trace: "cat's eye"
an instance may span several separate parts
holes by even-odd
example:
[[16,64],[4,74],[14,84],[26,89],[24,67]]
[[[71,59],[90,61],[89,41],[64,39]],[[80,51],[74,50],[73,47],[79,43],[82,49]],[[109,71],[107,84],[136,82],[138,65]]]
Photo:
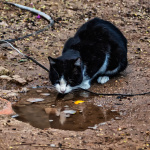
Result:
[[59,75],[55,68],[53,67],[54,72],[56,73],[59,78]]

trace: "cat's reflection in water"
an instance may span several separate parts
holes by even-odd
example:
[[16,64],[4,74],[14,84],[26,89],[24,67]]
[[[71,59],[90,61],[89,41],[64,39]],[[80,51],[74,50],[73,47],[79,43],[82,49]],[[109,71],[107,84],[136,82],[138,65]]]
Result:
[[[54,121],[55,121],[56,124],[60,124],[59,123],[62,125],[65,123],[67,115],[63,110],[62,112],[60,108],[53,108],[47,107],[49,108],[45,108],[46,115],[47,113],[49,116],[49,121],[50,123]],[[67,116],[70,117],[70,115]]]
[[30,123],[33,126],[41,129],[45,129],[50,127],[53,128],[67,130],[72,130],[81,131],[87,129],[87,128],[106,121],[111,120],[111,118],[116,118],[114,117],[119,116],[119,112],[113,112],[110,110],[105,110],[105,113],[102,108],[91,103],[86,102],[78,105],[73,104],[72,107],[65,107],[65,106],[64,102],[59,102],[57,106],[53,107],[48,106],[48,107],[41,106],[36,104],[26,105],[13,105],[13,110],[19,115],[16,119],[21,121]]

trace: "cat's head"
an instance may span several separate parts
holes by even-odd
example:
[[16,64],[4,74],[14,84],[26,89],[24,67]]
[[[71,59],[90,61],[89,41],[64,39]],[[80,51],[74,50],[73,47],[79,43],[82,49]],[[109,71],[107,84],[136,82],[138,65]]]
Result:
[[68,93],[73,90],[78,88],[78,85],[80,85],[83,79],[83,66],[80,58],[69,59],[65,60],[67,59],[58,58],[54,58],[48,57],[48,58],[50,62],[50,70],[49,77],[51,82],[55,87],[58,92],[63,94]]

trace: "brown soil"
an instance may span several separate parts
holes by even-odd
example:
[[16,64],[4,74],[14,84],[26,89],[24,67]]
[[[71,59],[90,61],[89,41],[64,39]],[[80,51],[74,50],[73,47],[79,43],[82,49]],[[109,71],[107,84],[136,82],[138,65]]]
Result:
[[[150,91],[150,36],[150,5],[149,0],[112,0],[82,0],[84,1],[70,0],[66,1],[60,0],[54,0],[48,1],[44,0],[38,1],[24,1],[16,0],[13,2],[20,4],[36,8],[48,14],[55,20],[55,24],[54,28],[43,32],[38,35],[13,43],[18,49],[22,50],[22,52],[31,56],[48,68],[49,68],[48,56],[57,57],[61,54],[62,49],[65,42],[69,37],[73,36],[79,26],[83,24],[87,18],[99,17],[103,19],[108,20],[115,24],[124,34],[128,40],[128,58],[129,64],[127,70],[120,75],[112,79],[107,83],[102,85],[94,83],[90,90],[92,91],[104,93],[138,93]],[[45,128],[44,130],[33,127],[28,123],[25,123],[17,120],[8,115],[0,115],[0,148],[5,150],[10,149],[60,149],[82,149],[127,150],[135,150],[150,149],[150,98],[148,94],[144,96],[139,96],[119,98],[110,96],[108,97],[93,96],[87,100],[97,105],[102,105],[103,108],[116,110],[120,113],[120,117],[116,120],[112,119],[104,124],[99,124],[96,129],[87,129],[83,131],[69,131],[50,128]],[[0,39],[6,39],[17,38],[42,28],[47,25],[47,21],[43,19],[37,19],[35,14],[10,6],[4,4],[0,1]],[[29,82],[25,87],[38,85],[41,86],[50,85],[48,78],[48,73],[30,61],[23,61],[19,54],[10,48],[0,45],[0,64],[11,72],[12,75],[18,74]],[[1,88],[10,90],[18,88],[18,85],[10,82],[4,85],[0,82]],[[9,99],[13,104],[16,100],[22,102],[19,98],[14,99]],[[1,108],[7,104],[0,102]]]

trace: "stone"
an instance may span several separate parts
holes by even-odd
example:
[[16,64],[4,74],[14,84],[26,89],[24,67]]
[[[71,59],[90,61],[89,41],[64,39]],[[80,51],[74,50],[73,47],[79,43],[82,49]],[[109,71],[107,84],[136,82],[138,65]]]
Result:
[[29,70],[33,70],[35,68],[33,66],[29,66],[28,68]]
[[0,67],[0,75],[8,75],[10,73],[9,70],[1,66]]
[[0,78],[1,80],[5,80],[9,81],[13,79],[12,78],[6,75],[1,75]]
[[32,77],[28,77],[25,79],[29,82],[33,81]]
[[18,91],[16,90],[1,90],[0,88],[0,97],[10,99],[8,98],[15,99],[18,97]]
[[13,75],[12,77],[14,82],[16,82],[22,85],[24,85],[28,82],[23,78],[22,78],[18,75]]
[[18,97],[18,93],[12,92],[11,92],[7,94],[6,97],[7,98],[17,98]]
[[30,90],[28,88],[24,87],[20,90],[19,89],[19,93],[26,93]]

